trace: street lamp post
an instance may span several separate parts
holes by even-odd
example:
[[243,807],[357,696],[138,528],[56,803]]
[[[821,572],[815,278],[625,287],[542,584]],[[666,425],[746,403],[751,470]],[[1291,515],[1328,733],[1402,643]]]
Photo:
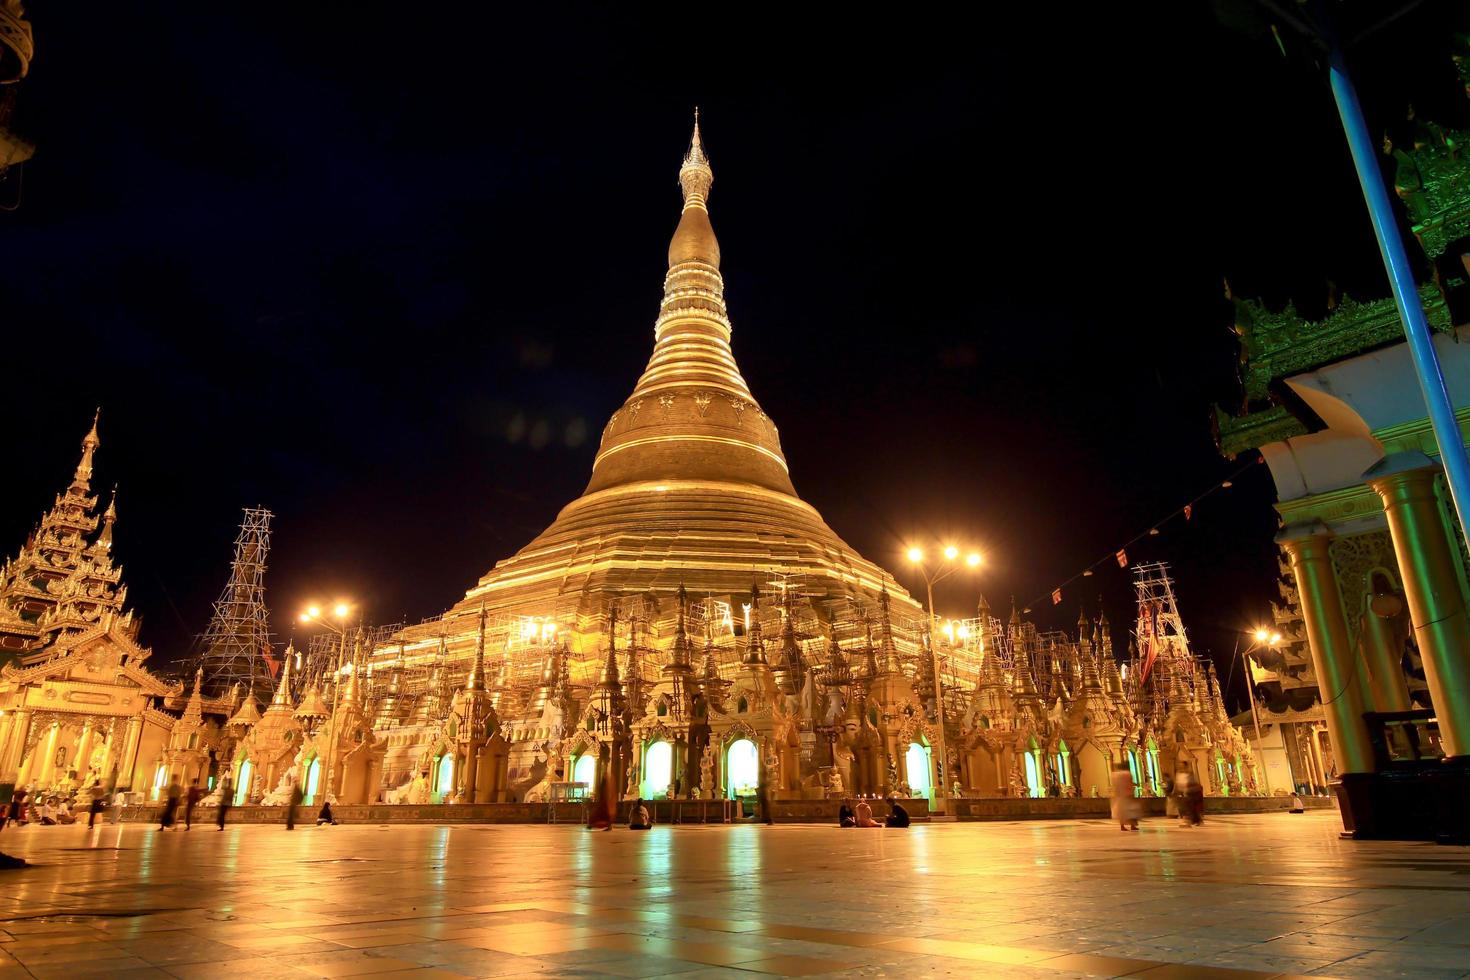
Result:
[[1271,795],[1269,768],[1266,762],[1261,732],[1250,656],[1251,652],[1264,645],[1274,648],[1282,642],[1281,634],[1262,627],[1253,632],[1254,643],[1242,654],[1247,679],[1248,695],[1251,705],[1257,750],[1260,755],[1263,786],[1266,797]]
[[942,549],[945,564],[935,571],[926,564],[924,551],[917,547],[909,547],[907,557],[924,579],[926,585],[930,651],[932,656],[932,681],[935,693],[936,739],[940,762],[936,768],[939,778],[934,789],[935,810],[943,813],[948,795],[946,782],[949,777],[947,751],[945,709],[939,657],[935,648],[937,624],[933,593],[933,586],[964,568],[977,569],[983,561],[978,551],[971,551],[966,555],[963,564],[959,563],[960,549],[951,543]]
[[332,611],[339,623],[335,625],[323,617],[321,609],[315,605],[311,606],[299,617],[301,622],[317,624],[339,635],[339,650],[335,674],[329,738],[327,776],[327,786],[324,792],[326,802],[335,802],[337,732],[338,728],[337,717],[340,699],[341,675],[346,654],[347,628],[344,623],[351,609],[344,603],[337,603]]

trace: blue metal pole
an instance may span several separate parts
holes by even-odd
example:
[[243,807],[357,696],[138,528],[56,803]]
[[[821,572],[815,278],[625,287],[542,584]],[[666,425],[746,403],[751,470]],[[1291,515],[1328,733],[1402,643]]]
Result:
[[1340,48],[1334,44],[1330,52],[1329,67],[1330,81],[1345,132],[1408,343],[1463,534],[1470,533],[1467,511],[1470,507],[1470,462],[1460,435],[1453,408],[1401,236],[1378,164],[1372,140]]

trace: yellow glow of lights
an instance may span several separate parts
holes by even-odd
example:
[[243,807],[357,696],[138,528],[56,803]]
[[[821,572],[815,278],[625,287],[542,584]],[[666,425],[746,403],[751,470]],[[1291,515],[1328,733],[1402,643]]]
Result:
[[1270,644],[1273,646],[1280,644],[1283,638],[1280,633],[1272,633],[1270,637]]
[[309,618],[316,618],[320,616],[321,612],[320,607],[313,605],[306,610],[306,616]]
[[946,559],[953,561],[959,556],[959,550],[956,546],[950,545],[945,548],[943,553]]
[[1264,628],[1259,628],[1254,631],[1254,637],[1257,642],[1266,642],[1271,634]]
[[299,622],[306,623],[311,621],[311,616],[306,613],[302,613],[299,617]]
[[339,619],[345,619],[349,612],[349,607],[344,603],[338,603],[334,608],[334,615]]
[[966,563],[972,568],[977,567],[981,564],[982,558],[978,551],[967,556]]
[[958,629],[958,636],[961,641],[968,640],[971,634],[969,627],[965,624],[961,624]]
[[947,621],[942,628],[942,631],[949,640],[953,642],[955,638],[955,627],[952,621]]
[[922,561],[924,556],[923,551],[915,546],[907,550],[907,556],[908,560],[914,563],[918,563]]

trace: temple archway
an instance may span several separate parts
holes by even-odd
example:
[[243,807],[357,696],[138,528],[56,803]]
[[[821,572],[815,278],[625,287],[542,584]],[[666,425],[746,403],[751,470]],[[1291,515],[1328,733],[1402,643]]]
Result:
[[910,742],[905,754],[905,773],[911,796],[915,798],[922,797],[929,798],[932,793],[932,765],[930,748],[922,742]]
[[321,779],[321,770],[320,757],[315,757],[307,769],[304,786],[303,805],[314,805],[319,791]]
[[754,742],[747,738],[740,738],[731,743],[727,751],[726,770],[727,797],[732,800],[756,796],[760,771],[759,752]]
[[454,792],[454,780],[455,762],[453,752],[447,750],[437,758],[435,767],[433,771],[433,784],[431,790],[431,803],[443,803]]
[[584,784],[582,790],[583,794],[592,794],[597,784],[597,757],[595,752],[587,751],[579,755],[574,762],[572,772],[572,782]]
[[659,740],[647,745],[644,755],[642,794],[645,799],[653,799],[666,797],[673,777],[673,747],[668,741]]
[[235,806],[243,805],[249,800],[250,786],[254,773],[254,765],[248,758],[240,763],[232,801]]

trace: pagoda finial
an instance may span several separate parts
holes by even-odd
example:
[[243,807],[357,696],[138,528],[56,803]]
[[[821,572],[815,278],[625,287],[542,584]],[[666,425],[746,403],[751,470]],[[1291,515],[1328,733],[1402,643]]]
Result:
[[90,480],[93,473],[93,456],[100,443],[98,435],[98,423],[100,419],[100,406],[94,414],[94,420],[90,429],[82,441],[82,455],[74,474],[74,479],[71,486],[85,493],[90,490]]
[[694,126],[689,149],[680,168],[679,177],[686,208],[694,206],[704,208],[713,180],[713,172],[703,148],[699,124],[699,107],[695,107]]

